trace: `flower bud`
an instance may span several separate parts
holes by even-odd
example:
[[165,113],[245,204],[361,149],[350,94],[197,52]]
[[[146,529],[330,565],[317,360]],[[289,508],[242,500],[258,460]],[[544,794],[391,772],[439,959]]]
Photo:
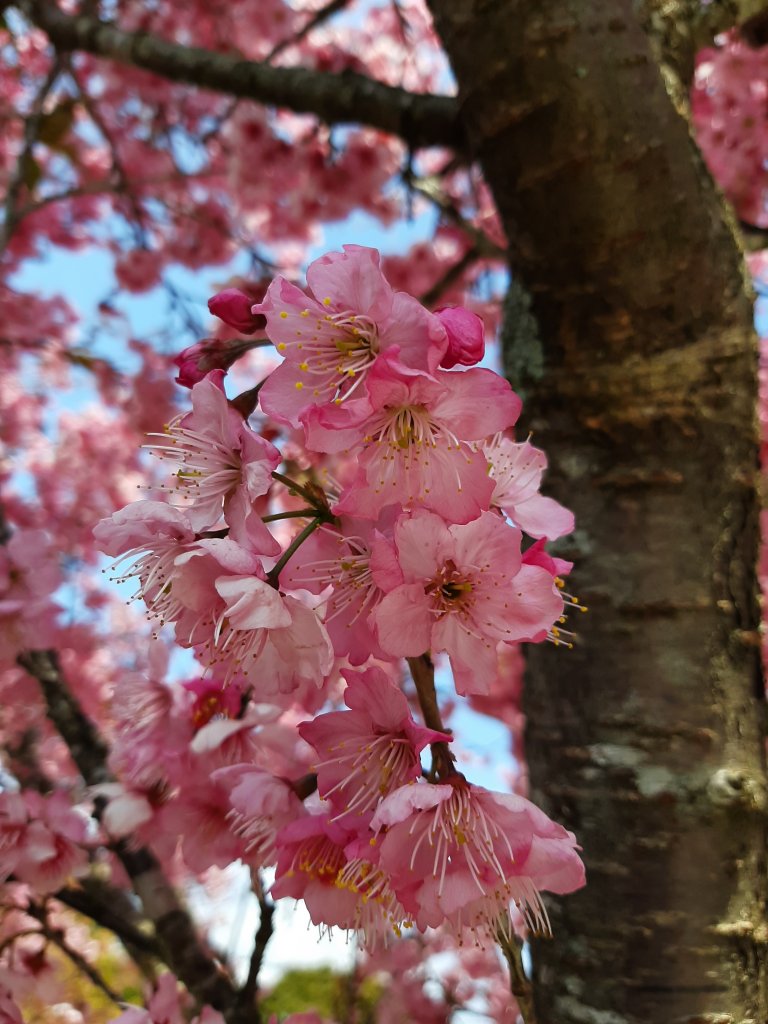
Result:
[[449,341],[449,346],[439,365],[449,369],[458,364],[469,366],[474,365],[482,359],[485,349],[483,321],[476,314],[462,307],[446,307],[436,311],[435,314],[441,322],[447,333]]
[[253,299],[243,292],[235,288],[228,288],[214,295],[208,302],[209,311],[228,325],[245,334],[250,334],[264,327],[266,322],[263,316],[254,315],[251,311]]
[[185,349],[174,358],[173,362],[180,369],[175,381],[182,386],[190,388],[205,378],[210,371],[217,369],[227,370],[249,350],[262,344],[262,341],[246,341],[242,339],[231,339],[207,338]]

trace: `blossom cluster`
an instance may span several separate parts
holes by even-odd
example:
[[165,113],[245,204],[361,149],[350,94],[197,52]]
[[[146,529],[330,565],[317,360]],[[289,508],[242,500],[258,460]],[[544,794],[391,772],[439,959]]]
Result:
[[[278,276],[257,304],[233,289],[210,301],[216,315],[247,334],[262,328],[283,359],[258,387],[259,416],[283,429],[269,439],[252,427],[240,401],[228,401],[223,382],[232,352],[198,345],[179,356],[180,380],[191,388],[191,409],[150,441],[153,453],[175,467],[168,501],[138,500],[98,524],[94,535],[122,580],[133,578],[157,628],[172,627],[178,644],[192,650],[204,669],[193,752],[209,754],[197,796],[219,827],[192,829],[184,854],[199,868],[240,858],[253,869],[276,865],[272,896],[303,899],[315,924],[355,931],[370,949],[409,928],[447,927],[461,942],[469,934],[482,943],[511,931],[510,907],[534,929],[549,927],[539,891],[566,893],[584,884],[575,838],[522,796],[496,793],[472,784],[459,770],[433,700],[431,659],[446,655],[459,695],[488,695],[498,674],[500,653],[519,642],[562,641],[565,601],[562,576],[571,566],[546,554],[544,544],[573,530],[572,514],[538,491],[547,458],[529,442],[510,438],[522,404],[506,380],[478,364],[484,354],[483,322],[466,308],[429,311],[410,295],[390,288],[373,249],[349,245],[310,264],[306,291]],[[103,821],[118,834],[139,827],[153,816],[151,790],[190,762],[177,759],[162,778],[174,738],[167,735],[162,699],[153,703],[146,688],[139,700],[146,742],[126,754],[125,779]],[[269,722],[299,706],[320,713],[297,725],[305,753],[291,758],[285,733],[280,759],[269,748]],[[416,724],[403,688],[404,661],[410,662],[426,725]],[[184,835],[194,817],[187,799],[177,824]],[[346,710],[324,710],[342,688]],[[422,769],[421,754],[432,747],[432,769]]]

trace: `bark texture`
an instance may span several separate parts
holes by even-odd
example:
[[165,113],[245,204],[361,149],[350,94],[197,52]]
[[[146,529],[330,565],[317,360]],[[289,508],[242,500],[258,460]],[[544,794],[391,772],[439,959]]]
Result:
[[579,526],[568,556],[578,559],[574,585],[591,610],[574,622],[579,634],[574,650],[532,649],[529,661],[527,750],[534,799],[579,835],[589,871],[586,890],[550,904],[555,939],[534,944],[535,995],[540,1024],[763,1024],[768,1018],[764,738],[755,571],[757,536],[756,354],[748,289],[728,217],[667,90],[632,0],[508,0],[432,0],[433,13],[459,82],[463,121],[495,195],[510,241],[513,265],[530,294],[530,316],[518,293],[508,307],[525,311],[525,330],[512,330],[508,362],[527,394],[527,423],[551,456],[550,491],[575,509]]

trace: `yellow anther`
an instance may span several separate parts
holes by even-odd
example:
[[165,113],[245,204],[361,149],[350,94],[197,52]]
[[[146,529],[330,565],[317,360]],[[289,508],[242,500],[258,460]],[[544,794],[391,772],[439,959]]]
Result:
[[280,318],[283,319],[287,319],[288,315],[289,314],[285,311],[281,311],[280,314]]
[[287,347],[286,343],[280,342],[277,346],[278,351],[284,351]]
[[303,362],[299,364],[299,369],[303,371],[307,371],[309,367],[309,365],[307,362]]
[[332,301],[333,300],[329,297],[325,297],[322,301],[323,305],[327,307],[331,305]]
[[295,382],[295,387],[297,390],[301,390],[304,386],[303,382],[299,381]]

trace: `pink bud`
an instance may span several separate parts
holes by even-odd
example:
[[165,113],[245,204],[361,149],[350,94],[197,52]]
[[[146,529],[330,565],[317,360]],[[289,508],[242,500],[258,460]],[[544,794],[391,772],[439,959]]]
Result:
[[179,374],[175,381],[182,386],[192,388],[195,384],[204,379],[211,370],[219,369],[226,370],[249,350],[265,343],[261,341],[245,341],[241,339],[223,340],[225,339],[210,338],[201,341],[185,349],[172,360],[179,369]]
[[251,311],[253,300],[243,292],[235,288],[228,288],[214,295],[208,302],[209,309],[212,314],[242,333],[250,334],[264,327],[266,322],[263,316],[254,315]]
[[485,349],[483,321],[476,314],[462,307],[446,307],[436,311],[435,314],[441,322],[447,333],[449,341],[449,346],[439,365],[450,369],[457,364],[468,366],[474,365],[482,359]]

